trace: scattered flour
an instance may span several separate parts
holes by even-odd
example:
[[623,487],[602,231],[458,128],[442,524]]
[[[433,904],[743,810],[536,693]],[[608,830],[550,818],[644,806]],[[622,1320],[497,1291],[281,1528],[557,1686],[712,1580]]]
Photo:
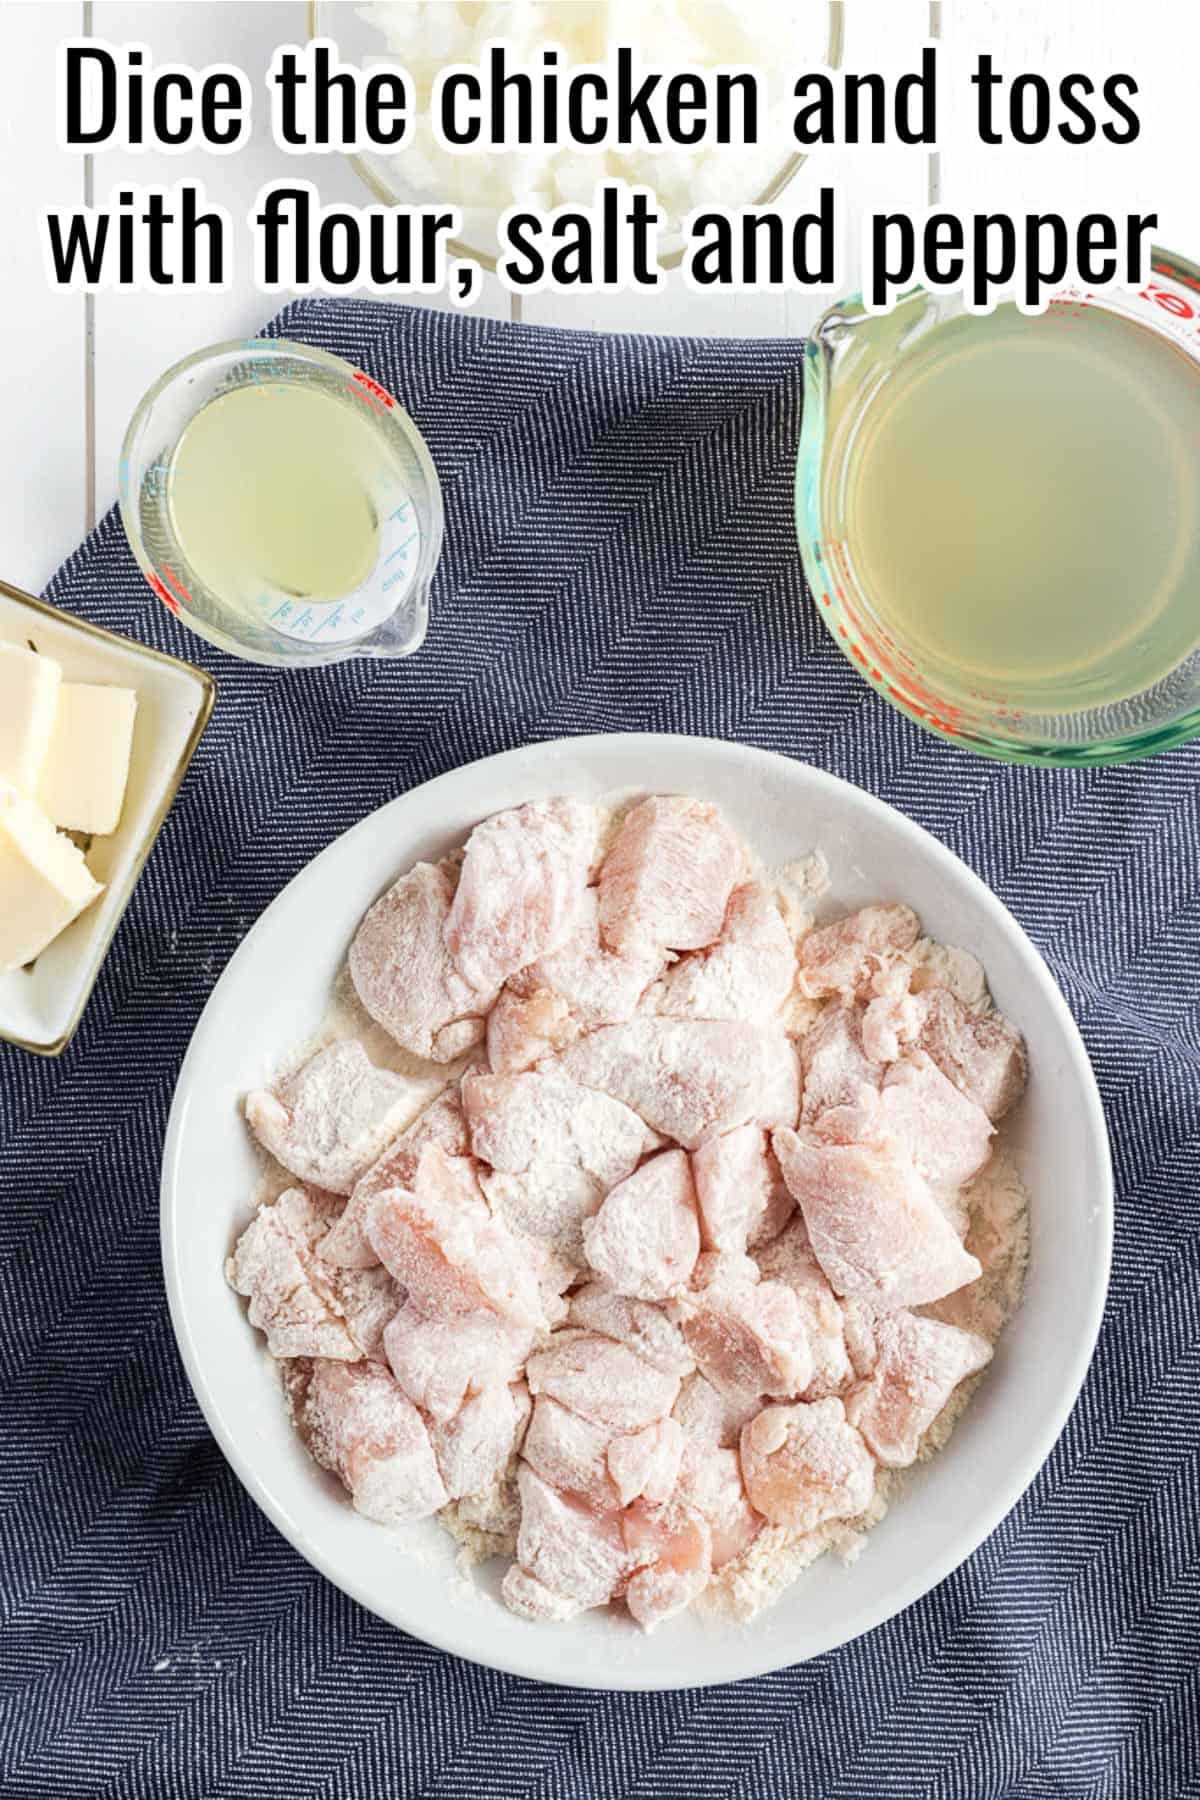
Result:
[[[967,1191],[969,1223],[965,1247],[982,1263],[983,1273],[975,1282],[942,1300],[917,1308],[919,1312],[976,1333],[994,1343],[1019,1303],[1028,1257],[1029,1227],[1027,1194],[1012,1159],[1001,1148]],[[695,1605],[697,1614],[712,1623],[747,1623],[773,1602],[827,1550],[850,1564],[864,1551],[868,1531],[880,1521],[903,1486],[907,1471],[878,1468],[871,1506],[858,1520],[829,1524],[807,1534],[766,1526],[748,1550],[718,1573]],[[981,1378],[976,1376],[962,1383],[922,1438],[917,1463],[926,1461],[946,1445]]]
[[[981,1261],[983,1273],[972,1285],[917,1311],[977,1333],[993,1343],[1019,1303],[1028,1255],[1028,1197],[1002,1139],[988,1165],[963,1195],[968,1220],[966,1248]],[[849,1565],[863,1552],[869,1530],[884,1517],[908,1471],[877,1468],[870,1506],[857,1519],[829,1523],[807,1534],[767,1524],[750,1547],[716,1574],[693,1607],[693,1616],[712,1625],[745,1624],[772,1603],[826,1551]],[[444,1087],[458,1080],[479,1054],[471,1052],[452,1064],[435,1063],[404,1050],[367,1015],[343,966],[326,1013],[315,1032],[270,1074],[274,1084],[293,1073],[318,1050],[347,1038],[358,1039],[374,1063],[423,1087],[414,1116]],[[483,1493],[449,1501],[435,1517],[457,1547],[451,1591],[459,1601],[482,1599],[475,1571],[490,1558],[515,1556],[520,1515],[515,1454],[501,1478]],[[815,903],[831,884],[826,858],[819,849],[769,874],[751,857],[747,874],[768,884],[794,944],[814,927]],[[914,966],[913,991],[935,983],[946,987],[972,1011],[982,1014],[993,1009],[983,968],[970,952],[923,938],[907,953]],[[918,1464],[946,1445],[981,1376],[964,1381],[921,1439]],[[273,1203],[296,1179],[260,1149],[261,1172],[252,1207]],[[804,1034],[822,1010],[822,1003],[793,991],[777,1022],[791,1034]],[[549,1191],[565,1170],[553,1155],[539,1168],[536,1154],[522,1174],[491,1178],[532,1189]],[[391,1534],[395,1545],[427,1567],[443,1562],[437,1547],[407,1533]],[[606,808],[593,870],[598,866],[633,801]],[[271,1359],[291,1411],[297,1392],[297,1364]],[[587,1169],[589,1160],[572,1144],[569,1162]],[[578,1268],[574,1255],[562,1259],[564,1280]],[[568,1228],[573,1240],[578,1230],[578,1214]],[[154,1672],[171,1666],[164,1658]]]
[[959,947],[944,945],[928,938],[921,938],[913,948],[909,958],[917,968],[912,984],[914,992],[935,984],[945,987],[971,1011],[981,1014],[992,1010],[992,1003],[983,966],[973,954]]

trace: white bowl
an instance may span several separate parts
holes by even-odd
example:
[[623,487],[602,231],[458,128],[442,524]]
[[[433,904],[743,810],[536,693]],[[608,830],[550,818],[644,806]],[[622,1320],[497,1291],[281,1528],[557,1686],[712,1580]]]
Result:
[[[1000,901],[948,850],[893,809],[836,778],[767,752],[708,740],[632,734],[571,739],[510,752],[449,774],[386,805],[334,842],[281,892],[235,953],[200,1019],[180,1075],[166,1142],[162,1191],[164,1266],[173,1322],[191,1382],[215,1437],[249,1492],[304,1557],[362,1605],[428,1642],[497,1668],[556,1683],[620,1689],[656,1689],[722,1682],[785,1666],[840,1646],[920,1598],[965,1559],[1012,1508],[1052,1449],[1079,1389],[1099,1330],[1109,1270],[1113,1189],[1104,1118],[1085,1050],[1066,1006],[1038,953]],[[647,1636],[614,1611],[551,1627],[517,1620],[497,1603],[498,1564],[473,1588],[455,1573],[452,1544],[432,1521],[393,1532],[356,1515],[335,1483],[315,1467],[289,1424],[271,1363],[223,1274],[223,1260],[248,1219],[258,1165],[239,1114],[239,1096],[318,1026],[349,941],[365,908],[405,867],[457,845],[476,821],[499,808],[560,792],[599,797],[649,791],[684,791],[719,803],[769,865],[823,848],[833,880],[822,907],[829,913],[883,897],[912,903],[932,936],[973,950],[983,961],[998,1005],[1020,1025],[1029,1045],[1031,1085],[1005,1131],[1031,1194],[1031,1259],[1023,1304],[1003,1335],[994,1361],[944,1453],[914,1473],[852,1567],[825,1557],[750,1626],[706,1627],[685,1615]]]
[[[786,73],[788,66],[836,69],[841,67],[845,32],[844,10],[836,0],[824,8],[799,7],[796,16],[779,20],[778,44],[781,67],[767,70],[770,81],[781,83],[766,125],[765,149],[722,153],[735,158],[744,200],[762,206],[776,205],[808,158],[796,152],[790,129],[791,80]],[[307,0],[307,38],[333,41],[342,60],[363,69],[380,62],[404,63],[403,53],[389,49],[384,31],[349,0]],[[391,207],[445,202],[447,190],[413,185],[404,148],[398,152],[366,148],[346,158],[376,199]],[[495,271],[499,252],[498,227],[500,212],[495,207],[468,202],[461,204],[462,221],[458,239],[448,245],[449,254],[475,260],[483,269]],[[680,222],[667,219],[659,237],[659,263],[665,268],[677,267],[683,258],[684,240]],[[596,160],[596,179],[604,173],[602,159]]]
[[0,581],[0,640],[31,645],[59,662],[67,680],[135,688],[138,698],[127,787],[118,828],[112,834],[94,838],[86,855],[89,868],[105,889],[27,968],[0,974],[0,1038],[42,1055],[57,1056],[69,1043],[99,974],[107,949],[210,716],[216,685],[206,671],[104,630]]

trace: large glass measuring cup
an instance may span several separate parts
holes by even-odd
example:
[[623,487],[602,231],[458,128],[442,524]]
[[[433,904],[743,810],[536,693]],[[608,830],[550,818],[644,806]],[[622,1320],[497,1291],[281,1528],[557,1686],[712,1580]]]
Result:
[[[932,439],[895,432],[885,440],[879,421],[900,416],[896,397],[930,378],[953,407],[960,391],[945,377],[965,342],[976,343],[980,321],[967,316],[960,297],[913,289],[888,314],[868,314],[859,297],[838,305],[824,315],[807,345],[804,411],[796,481],[796,524],[805,571],[820,614],[841,651],[884,697],[923,726],[981,754],[1014,761],[1081,764],[1125,761],[1200,735],[1200,270],[1177,256],[1155,250],[1150,277],[1138,291],[1060,291],[1039,320],[1017,321],[1042,354],[1069,346],[1076,362],[1101,339],[1098,381],[1076,387],[1076,403],[1093,405],[1096,435],[1121,451],[1137,480],[1107,494],[1093,472],[1051,462],[1028,514],[1005,508],[1007,489],[994,459],[933,478],[917,478]],[[963,578],[948,604],[1007,606],[1009,645],[1020,609],[1025,658],[952,655],[931,624],[940,602],[937,533],[961,541]],[[921,498],[916,517],[900,518],[906,537],[869,536],[864,470],[888,485],[888,461],[863,449],[888,442],[896,493]],[[973,555],[972,523],[985,516],[1030,576],[1028,587],[1046,595],[1044,613],[997,581],[995,569]],[[1165,385],[1139,405],[1145,455],[1134,458],[1132,437],[1122,432],[1119,383],[1133,385],[1149,363]],[[1097,659],[1054,668],[1058,603],[1080,630],[1098,632]],[[1019,425],[1006,454],[1034,463],[1035,408],[1022,444]],[[913,579],[900,608],[888,577],[903,566]],[[1056,560],[1070,532],[1095,555]],[[1077,410],[1068,421],[1084,445],[1091,423]],[[1026,391],[1006,397],[1009,415],[1019,414]],[[1115,528],[1122,557],[1104,561]],[[1103,580],[1119,567],[1126,585]]]
[[438,477],[420,434],[406,412],[378,382],[339,358],[288,339],[248,339],[203,349],[168,370],[141,401],[126,434],[120,466],[120,510],[132,549],[154,593],[182,622],[220,648],[252,661],[283,666],[328,663],[355,657],[401,657],[421,647],[429,619],[429,589],[443,538],[443,507]]

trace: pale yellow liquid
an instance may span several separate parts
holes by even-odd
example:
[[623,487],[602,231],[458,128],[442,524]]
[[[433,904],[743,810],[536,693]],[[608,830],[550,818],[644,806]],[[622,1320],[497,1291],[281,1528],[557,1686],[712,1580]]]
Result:
[[1166,675],[1200,642],[1200,371],[1182,351],[1133,321],[1090,307],[1028,319],[1008,305],[983,318],[965,317],[937,327],[917,350],[899,360],[867,410],[846,464],[844,533],[857,577],[879,621],[922,671],[971,690],[1058,710],[1125,699]]
[[374,573],[380,554],[380,521],[372,496],[372,479],[380,464],[380,439],[371,424],[347,403],[316,387],[278,382],[245,385],[207,403],[185,427],[172,459],[167,493],[175,533],[191,568],[209,590],[231,607],[245,609],[278,598],[331,603],[354,592]]

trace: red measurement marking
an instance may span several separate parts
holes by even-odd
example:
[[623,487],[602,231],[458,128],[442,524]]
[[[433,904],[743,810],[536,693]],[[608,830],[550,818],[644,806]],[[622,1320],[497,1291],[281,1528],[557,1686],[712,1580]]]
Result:
[[1200,291],[1200,280],[1191,277],[1182,270],[1163,263],[1156,262],[1151,264],[1155,273],[1164,275],[1196,291]]
[[1193,305],[1182,296],[1161,288],[1152,283],[1141,291],[1139,297],[1152,302],[1175,318],[1187,321],[1196,318],[1196,311]]
[[156,575],[148,574],[146,578],[153,591],[175,616],[179,617],[179,605],[174,595],[167,589],[165,585]]
[[362,371],[355,370],[353,377],[354,381],[371,394],[387,408],[394,408],[396,403],[393,397],[378,383]]
[[187,605],[191,606],[193,602],[190,592],[170,568],[164,565],[164,573],[171,586]]
[[[859,641],[852,639],[845,625],[838,624],[838,635],[846,642],[849,652],[873,680],[884,685],[887,692],[915,715],[951,735],[960,735],[961,729],[942,716],[961,717],[962,708],[939,697],[919,679],[910,656],[880,627],[876,637],[858,614],[851,595],[835,581],[834,589],[846,619]],[[826,547],[849,581],[850,571],[843,540],[828,540]],[[922,699],[927,705],[917,704]]]

